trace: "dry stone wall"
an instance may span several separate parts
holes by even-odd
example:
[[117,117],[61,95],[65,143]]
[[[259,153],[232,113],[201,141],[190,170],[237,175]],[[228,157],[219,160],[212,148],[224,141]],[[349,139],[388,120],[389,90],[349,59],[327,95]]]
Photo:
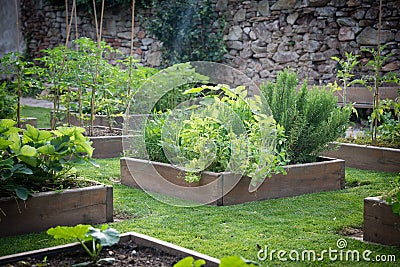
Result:
[[[223,62],[242,71],[258,83],[268,79],[274,79],[278,71],[288,67],[297,70],[301,81],[307,77],[310,84],[323,84],[333,81],[336,71],[336,62],[331,59],[332,56],[344,57],[346,51],[361,54],[361,61],[365,64],[369,56],[360,52],[362,47],[377,46],[377,37],[379,0],[264,0],[259,1],[215,0],[214,10],[226,18],[227,24],[224,37],[228,51]],[[49,47],[53,47],[65,41],[65,8],[52,6],[45,1],[21,0],[22,19],[23,25],[22,29],[27,45],[28,52],[35,56],[40,55],[40,50]],[[384,71],[400,71],[400,0],[388,0],[383,2],[381,41],[388,45],[384,53],[396,53],[384,67]],[[144,65],[158,67],[162,64],[162,43],[147,32],[144,26],[146,20],[151,19],[151,9],[140,9],[135,11],[134,54]],[[103,39],[126,54],[130,54],[131,24],[131,10],[129,6],[105,10]],[[78,35],[95,38],[95,32],[93,15],[78,9]],[[71,37],[76,37],[73,23]]]

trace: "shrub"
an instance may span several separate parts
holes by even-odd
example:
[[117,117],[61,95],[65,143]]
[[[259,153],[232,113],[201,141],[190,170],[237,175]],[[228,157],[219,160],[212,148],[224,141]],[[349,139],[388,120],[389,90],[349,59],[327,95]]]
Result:
[[287,140],[284,144],[284,146],[289,158],[292,163],[302,163],[315,161],[319,153],[327,149],[327,143],[334,141],[346,131],[352,109],[348,107],[337,107],[337,99],[332,92],[322,88],[313,87],[308,90],[307,81],[305,81],[297,93],[298,82],[298,78],[297,74],[286,69],[278,74],[277,78],[275,83],[269,82],[262,84],[261,89],[270,107],[275,120],[284,127]]

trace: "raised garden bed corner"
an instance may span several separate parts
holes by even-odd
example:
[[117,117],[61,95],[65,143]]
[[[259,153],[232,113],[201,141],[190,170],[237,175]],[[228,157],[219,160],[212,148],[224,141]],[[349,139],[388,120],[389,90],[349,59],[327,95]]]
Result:
[[67,189],[57,193],[53,191],[36,193],[25,201],[15,199],[10,197],[4,198],[0,198],[0,209],[6,214],[1,216],[0,227],[0,237],[24,234],[46,230],[51,227],[62,225],[72,226],[78,224],[98,224],[113,221],[113,190],[112,186],[98,185],[74,189]]
[[400,245],[400,217],[393,214],[392,207],[379,197],[368,197],[364,199],[364,228],[363,239],[367,241],[387,245]]

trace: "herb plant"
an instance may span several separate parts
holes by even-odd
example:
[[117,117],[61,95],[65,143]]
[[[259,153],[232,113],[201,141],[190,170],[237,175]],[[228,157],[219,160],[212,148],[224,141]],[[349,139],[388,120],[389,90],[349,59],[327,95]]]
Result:
[[284,148],[289,158],[292,163],[302,163],[315,161],[319,153],[327,149],[329,142],[334,141],[346,131],[351,112],[351,107],[337,107],[337,97],[334,96],[332,91],[329,91],[324,88],[320,89],[316,87],[308,88],[306,80],[297,94],[298,78],[297,74],[287,69],[277,74],[278,75],[275,83],[269,82],[260,87],[272,111],[275,120],[284,127],[286,139],[284,143]]
[[77,127],[59,127],[53,131],[39,130],[28,124],[27,129],[22,131],[22,136],[18,135],[21,129],[14,127],[17,122],[5,119],[0,121],[0,192],[26,200],[33,191],[41,190],[44,188],[51,188],[55,186],[70,182],[77,176],[73,171],[73,165],[89,162],[97,166],[97,164],[91,160],[93,149],[88,138],[82,135],[84,129]]
[[276,125],[274,119],[261,112],[263,108],[261,98],[257,97],[253,100],[245,101],[248,92],[243,85],[233,89],[223,84],[214,86],[205,85],[187,90],[183,94],[204,94],[200,101],[192,100],[187,107],[178,106],[173,112],[169,111],[160,115],[155,115],[155,119],[148,121],[145,130],[145,140],[150,159],[174,164],[185,168],[185,180],[189,182],[197,182],[200,178],[200,172],[204,170],[217,172],[226,171],[241,174],[245,174],[252,178],[252,182],[256,183],[273,173],[284,172],[283,166],[287,163],[285,150],[280,146],[276,146],[275,140],[280,145],[284,140],[283,127]]
[[112,246],[118,243],[120,238],[119,232],[112,228],[107,225],[103,225],[99,228],[92,227],[91,225],[84,225],[80,224],[75,226],[57,226],[57,227],[48,229],[46,233],[57,239],[75,240],[79,242],[90,257],[92,261],[76,264],[73,266],[85,266],[89,265],[93,263],[97,263],[104,262],[111,263],[116,259],[112,258],[104,258],[100,259],[100,253],[103,247],[108,246]]

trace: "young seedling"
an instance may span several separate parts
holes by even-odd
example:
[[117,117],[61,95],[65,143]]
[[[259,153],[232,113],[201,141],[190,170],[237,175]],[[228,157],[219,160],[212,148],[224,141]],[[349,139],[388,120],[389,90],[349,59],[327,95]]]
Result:
[[111,246],[118,243],[120,238],[119,232],[115,229],[111,228],[107,225],[103,225],[99,228],[92,227],[91,225],[84,225],[80,224],[75,226],[58,226],[47,230],[47,234],[51,235],[56,239],[77,240],[90,257],[91,261],[81,263],[72,265],[76,267],[82,266],[86,266],[93,263],[106,262],[111,263],[116,259],[112,258],[100,258],[100,254],[102,247],[107,246]]
[[[219,267],[241,267],[260,266],[257,263],[252,261],[246,260],[238,256],[229,256],[221,259],[220,262]],[[202,259],[195,260],[193,257],[189,256],[181,260],[174,265],[174,267],[201,267],[203,266],[207,263]]]

